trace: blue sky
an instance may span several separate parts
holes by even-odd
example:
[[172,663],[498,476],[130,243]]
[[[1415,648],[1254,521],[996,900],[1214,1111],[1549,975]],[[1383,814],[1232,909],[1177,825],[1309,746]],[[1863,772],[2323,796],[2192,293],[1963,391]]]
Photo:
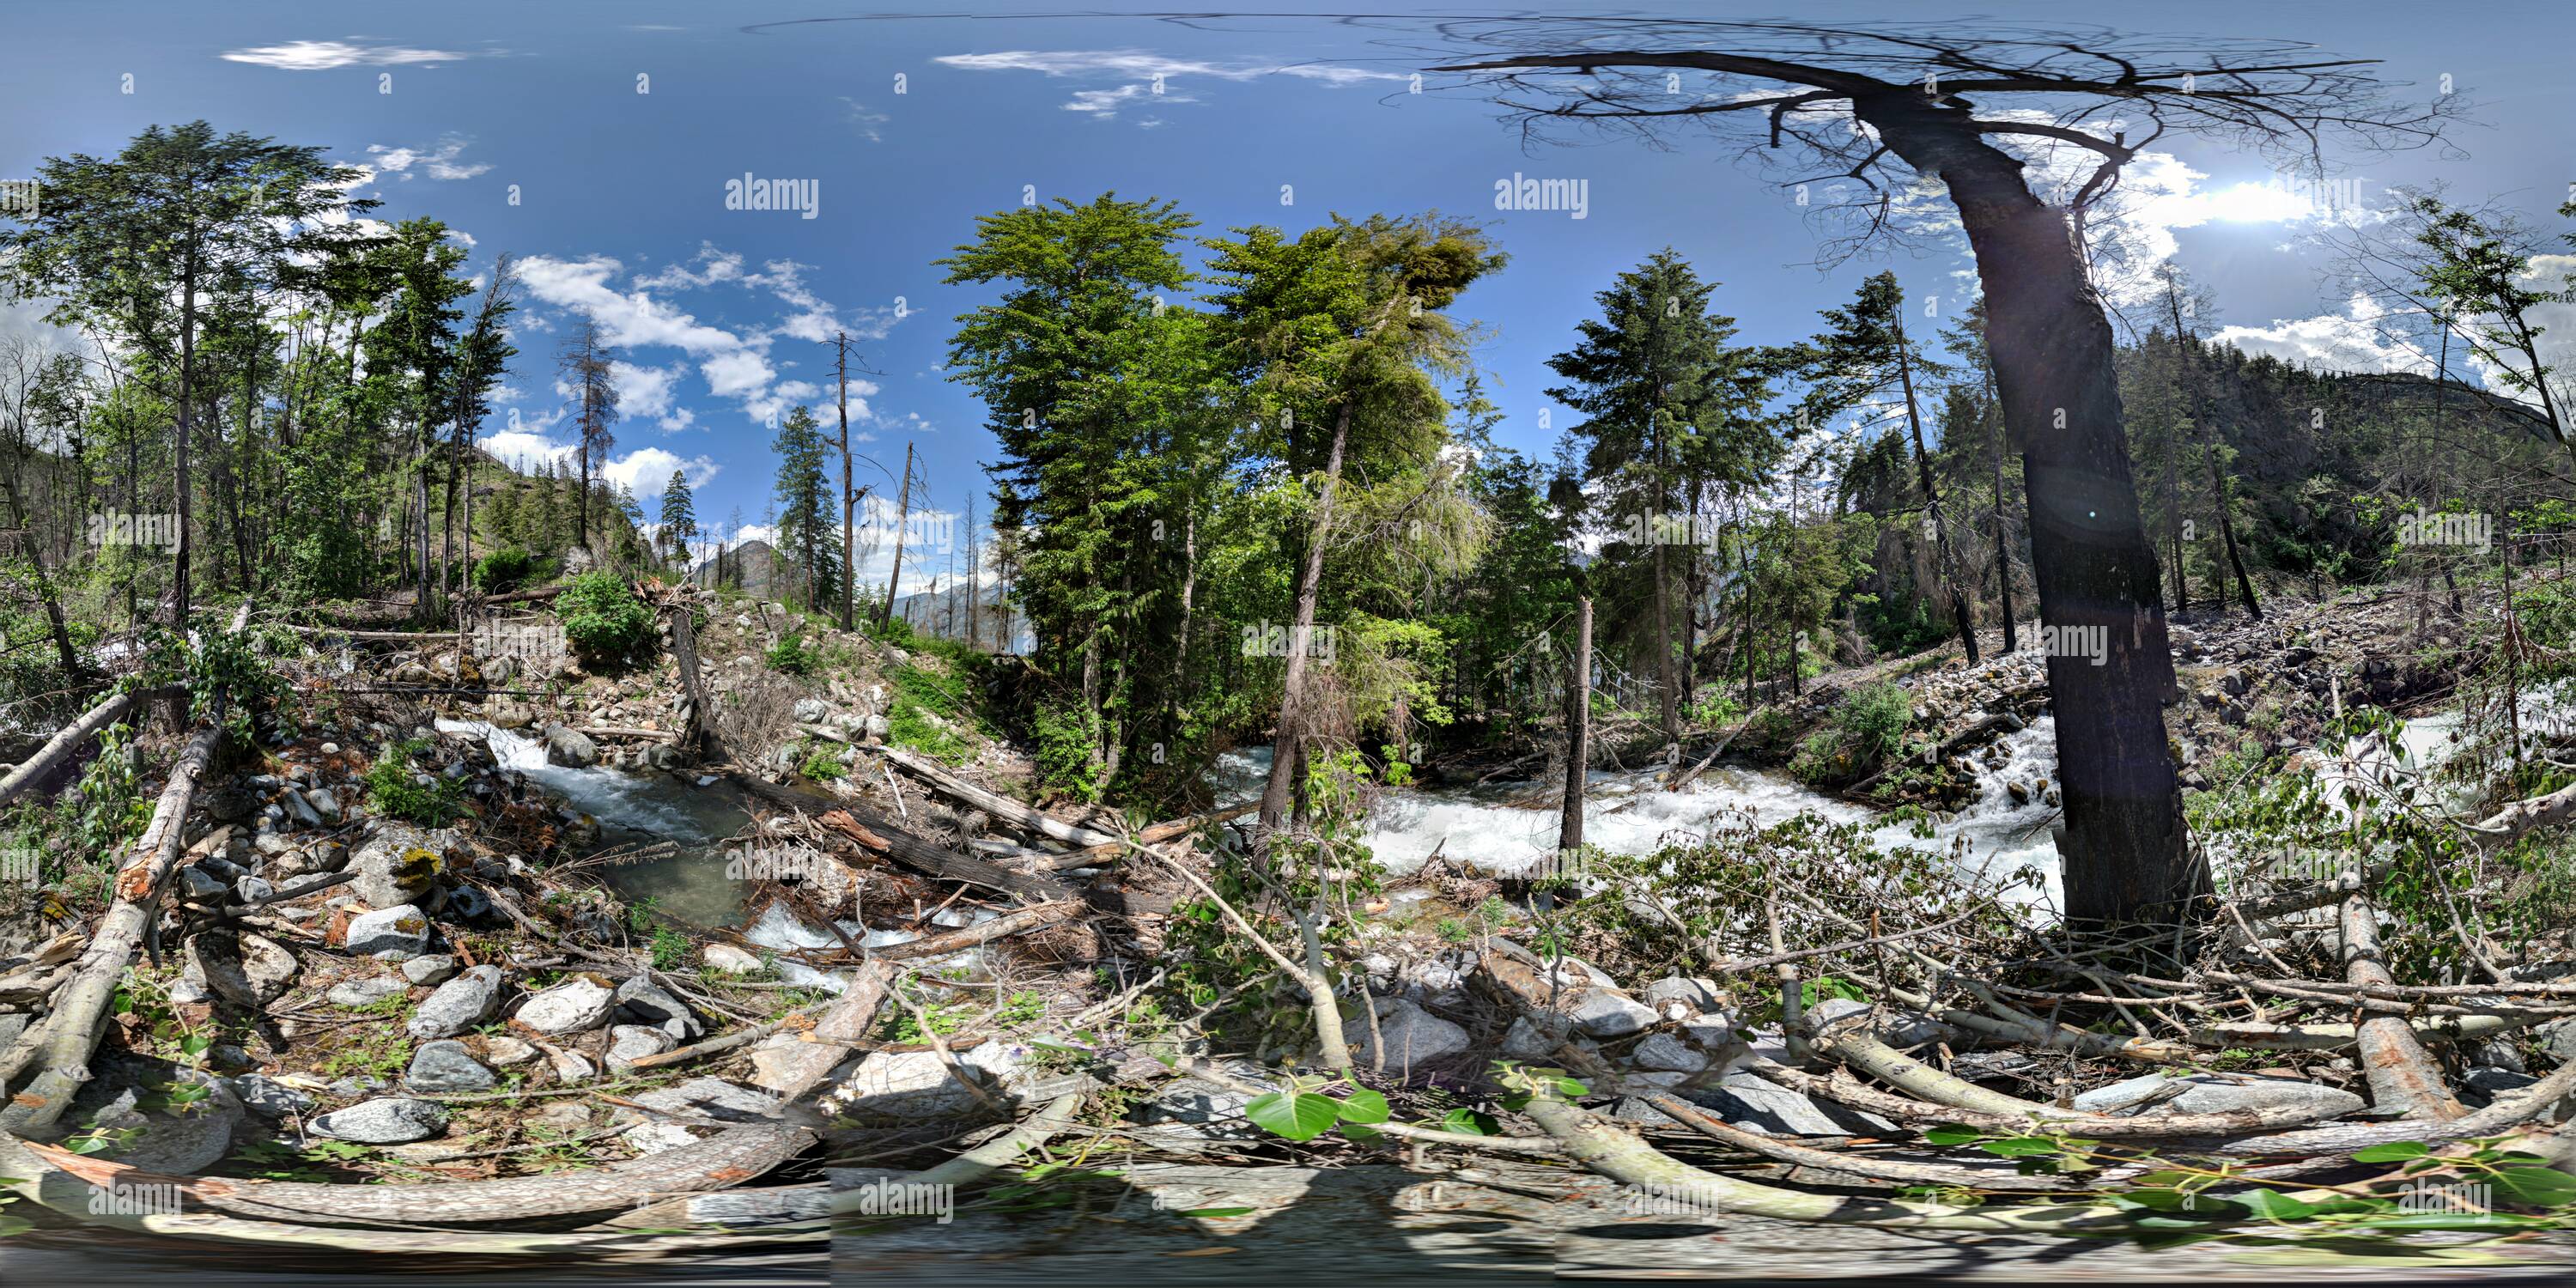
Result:
[[[519,458],[565,441],[552,352],[570,317],[598,318],[624,356],[616,471],[649,500],[676,466],[699,484],[701,520],[761,522],[772,480],[767,416],[804,401],[830,419],[829,332],[847,329],[875,374],[853,388],[854,430],[890,469],[916,443],[937,509],[962,513],[992,449],[978,406],[938,370],[954,318],[984,295],[942,285],[932,263],[971,233],[973,218],[1022,201],[1110,192],[1175,199],[1211,233],[1256,221],[1303,229],[1336,214],[1438,210],[1488,220],[1512,263],[1461,301],[1489,334],[1479,358],[1505,415],[1502,442],[1544,456],[1571,417],[1546,405],[1544,365],[1615,273],[1669,244],[1722,284],[1716,299],[1753,342],[1794,339],[1883,265],[1946,314],[1966,299],[1965,258],[1949,244],[1825,268],[1792,196],[1705,140],[1663,152],[1615,139],[1524,150],[1519,133],[1478,100],[1406,92],[1419,60],[1368,32],[1293,15],[1192,25],[1134,17],[976,17],[959,8],[877,20],[771,5],[462,3],[401,9],[311,4],[110,4],[14,8],[0,23],[12,55],[0,84],[0,177],[25,177],[45,155],[111,152],[146,125],[194,120],[327,148],[337,160],[372,167],[382,219],[434,215],[472,239],[475,269],[505,251],[524,260],[530,293],[504,413],[488,427],[487,445]],[[2308,39],[2338,53],[2390,59],[2382,74],[2432,93],[2445,75],[2482,105],[2453,139],[2466,157],[2425,152],[2363,159],[2350,174],[2364,207],[2393,185],[2442,180],[2464,199],[2500,198],[2544,223],[2575,172],[2561,59],[2576,21],[2566,6],[2309,3],[2099,7],[1999,3],[1946,13],[1921,5],[1804,6],[1802,19],[1988,15],[2044,25],[2123,21],[2167,32]],[[2321,275],[2313,212],[2258,187],[2272,178],[2255,159],[2184,139],[2136,169],[2143,206],[2126,232],[2149,257],[2174,255],[2217,293],[2222,319],[2248,347],[2362,363],[2377,358]],[[1494,183],[1517,174],[1585,180],[1585,212],[1494,210]],[[726,180],[814,180],[814,213],[726,209]],[[908,559],[907,591],[944,568]]]

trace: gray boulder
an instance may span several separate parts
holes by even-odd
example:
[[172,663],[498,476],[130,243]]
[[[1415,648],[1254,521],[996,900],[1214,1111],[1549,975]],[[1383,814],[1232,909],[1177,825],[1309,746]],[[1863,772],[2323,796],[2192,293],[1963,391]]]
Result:
[[470,968],[437,988],[417,1009],[405,1027],[408,1034],[416,1039],[448,1039],[485,1023],[497,1012],[503,983],[503,974],[498,966],[484,965]]
[[1372,1066],[1378,1061],[1382,1046],[1385,1069],[1395,1073],[1461,1053],[1470,1047],[1471,1040],[1464,1027],[1431,1014],[1410,1001],[1396,1000],[1378,1021],[1374,1036],[1363,1023],[1351,1033],[1354,1058]]
[[402,1144],[434,1137],[445,1131],[448,1119],[447,1109],[434,1102],[408,1098],[387,1098],[368,1101],[314,1118],[308,1125],[313,1134],[363,1144]]
[[2543,1047],[2560,1064],[2576,1060],[2576,1016],[2553,1021],[2534,1030]]
[[1562,1035],[1552,1033],[1525,1014],[1513,1019],[1499,1046],[1499,1054],[1505,1058],[1518,1061],[1540,1061],[1548,1059],[1564,1039]]
[[1707,1066],[1710,1057],[1695,1050],[1680,1038],[1670,1033],[1655,1033],[1641,1040],[1630,1051],[1630,1061],[1641,1068],[1660,1071],[1697,1072]]
[[423,901],[446,868],[453,840],[451,833],[425,831],[396,821],[380,821],[367,841],[353,853],[348,864],[355,874],[349,889],[371,908],[381,909]]
[[428,1093],[472,1092],[490,1088],[498,1081],[493,1071],[473,1059],[463,1044],[453,1039],[425,1042],[417,1048],[405,1076],[405,1084],[413,1091]]
[[401,968],[404,978],[411,984],[423,986],[435,986],[453,977],[457,969],[457,958],[447,954],[432,954],[417,957],[403,963]]
[[[1828,998],[1808,1009],[1808,1018],[1817,1028],[1842,1022],[1854,1016],[1869,1015],[1865,1028],[1888,1045],[1900,1050],[1944,1039],[1951,1033],[1948,1027],[1920,1013],[1893,1007],[1872,1008],[1867,1004],[1849,999]],[[1854,1027],[1861,1027],[1864,1022],[1853,1020]]]
[[249,1009],[260,1009],[286,992],[299,968],[293,953],[260,935],[247,934],[236,937],[222,932],[207,932],[188,941],[188,967],[217,996]]
[[613,1070],[631,1069],[635,1060],[673,1050],[676,1040],[660,1029],[636,1025],[616,1025],[611,1030],[611,1039],[606,1055],[607,1064]]
[[1195,1077],[1183,1077],[1164,1082],[1151,1099],[1139,1102],[1130,1111],[1131,1118],[1142,1125],[1138,1134],[1149,1141],[1168,1148],[1191,1149],[1206,1141],[1262,1139],[1267,1134],[1244,1117],[1244,1108],[1252,1095]]
[[778,1101],[761,1093],[711,1076],[700,1076],[672,1087],[637,1094],[632,1098],[638,1105],[669,1114],[731,1122],[772,1122],[781,1115]]
[[314,1097],[259,1074],[241,1074],[228,1080],[236,1096],[247,1110],[272,1119],[309,1112],[317,1103]]
[[587,735],[558,723],[549,723],[545,728],[545,754],[549,764],[562,767],[585,768],[595,766],[599,761],[599,752],[596,743]]
[[1716,1087],[1684,1090],[1676,1093],[1707,1108],[1732,1125],[1776,1135],[1887,1135],[1896,1131],[1893,1125],[1877,1117],[1782,1088],[1747,1072],[1729,1075]]
[[410,904],[399,905],[358,915],[350,921],[344,948],[353,955],[371,956],[384,960],[403,961],[428,951],[431,931],[430,922],[420,909]]
[[648,976],[637,975],[619,984],[614,997],[619,1014],[635,1023],[659,1028],[674,1038],[683,1041],[697,1038],[704,1032],[703,1027],[684,1003],[665,990],[653,984]]
[[1604,988],[1594,988],[1586,991],[1575,1000],[1569,1012],[1577,1029],[1594,1038],[1613,1038],[1635,1033],[1657,1022],[1659,1018],[1655,1011],[1627,996]]
[[[978,1115],[985,1111],[980,1101],[953,1076],[945,1060],[936,1052],[879,1052],[870,1053],[855,1065],[833,1094],[846,1105],[845,1113],[858,1120],[889,1119],[913,1121]],[[970,1064],[959,1071],[982,1084],[990,1075]]]
[[574,978],[531,996],[520,1008],[514,1017],[517,1022],[540,1033],[551,1035],[582,1032],[598,1028],[607,1022],[616,1005],[614,990],[585,975]]
[[1723,1008],[1723,997],[1714,981],[1696,978],[1670,976],[1650,982],[1641,992],[1642,1001],[1662,1015],[1670,1004],[1680,1003],[1693,1015],[1715,1012]]

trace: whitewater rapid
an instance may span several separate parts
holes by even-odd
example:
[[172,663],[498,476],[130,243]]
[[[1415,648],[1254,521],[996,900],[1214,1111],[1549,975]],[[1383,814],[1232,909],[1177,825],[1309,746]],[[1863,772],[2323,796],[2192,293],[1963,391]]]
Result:
[[[2022,889],[2021,898],[2052,908],[2062,906],[2057,857],[2049,826],[2056,811],[2037,790],[2016,801],[2010,785],[2057,779],[2055,721],[2046,716],[1998,740],[2004,763],[1989,768],[1982,751],[1976,759],[1979,796],[1922,839],[1913,823],[1886,823],[1884,812],[1808,789],[1781,771],[1715,766],[1679,793],[1664,791],[1657,772],[1594,771],[1589,777],[1585,805],[1585,841],[1611,853],[1638,855],[1697,840],[1722,818],[1748,812],[1757,823],[1770,826],[1807,811],[1835,823],[1872,824],[1871,839],[1882,850],[1901,845],[1954,853],[1967,871],[2000,876],[2029,863],[2043,875],[2044,892]],[[1413,872],[1434,854],[1498,874],[1523,874],[1553,854],[1560,825],[1557,805],[1527,803],[1540,785],[1525,781],[1493,787],[1405,788],[1381,795],[1365,836],[1378,862],[1397,875]],[[1254,800],[1269,768],[1268,747],[1235,750],[1221,757],[1215,774],[1221,805]]]

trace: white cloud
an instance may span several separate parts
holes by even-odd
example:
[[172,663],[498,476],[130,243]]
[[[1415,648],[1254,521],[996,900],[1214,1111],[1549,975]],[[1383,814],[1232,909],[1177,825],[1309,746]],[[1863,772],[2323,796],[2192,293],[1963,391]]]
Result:
[[1062,108],[1110,120],[1124,104],[1149,99],[1159,103],[1187,103],[1199,100],[1173,88],[1173,81],[1191,76],[1240,83],[1274,75],[1317,81],[1336,88],[1378,82],[1408,80],[1408,74],[1328,64],[1287,64],[1258,60],[1224,63],[1173,57],[1131,50],[1013,51],[942,56],[933,61],[968,71],[1031,71],[1050,77],[1086,77],[1121,81],[1115,89],[1078,89]]
[[708,382],[711,392],[721,397],[745,397],[759,395],[776,379],[776,371],[760,353],[746,348],[714,357],[702,363],[701,370]]
[[[662,429],[676,433],[697,423],[675,379],[684,368],[655,366],[639,359],[638,349],[674,348],[694,359],[711,395],[733,401],[752,419],[766,422],[796,402],[819,402],[824,386],[808,380],[781,380],[781,367],[795,367],[807,352],[824,359],[827,351],[799,347],[791,360],[773,352],[780,337],[814,346],[846,332],[854,341],[877,341],[890,333],[897,319],[892,308],[861,308],[845,314],[815,294],[802,277],[807,266],[788,260],[769,261],[752,271],[741,255],[706,244],[692,260],[629,276],[620,261],[602,255],[573,260],[537,256],[521,262],[522,277],[533,299],[599,323],[605,342],[629,358],[615,367],[623,408],[629,416],[655,418]],[[765,293],[786,311],[770,325],[729,329],[706,324],[670,297],[678,293],[729,287]],[[879,390],[871,380],[850,381],[852,417],[864,420],[874,415],[866,400]],[[544,323],[528,314],[531,329],[546,330]]]
[[684,459],[659,447],[647,447],[610,460],[601,470],[602,475],[613,484],[631,489],[649,513],[658,513],[658,498],[674,470],[684,471],[692,489],[702,488],[720,472],[722,467],[704,455]]
[[674,397],[682,369],[644,367],[615,359],[611,364],[611,376],[616,389],[621,412],[630,417],[655,419],[663,430],[674,432],[687,428],[695,418],[686,408],[674,408]]
[[569,459],[575,448],[570,444],[556,441],[541,434],[516,429],[483,436],[479,444],[492,456],[522,473],[531,473],[550,461]]
[[335,41],[295,41],[284,44],[226,51],[222,56],[224,60],[294,71],[329,70],[359,65],[388,66],[443,63],[463,60],[474,55],[459,52]]
[[416,164],[434,180],[450,181],[473,178],[489,171],[492,167],[486,163],[461,164],[456,160],[470,140],[453,134],[442,136],[437,150],[425,151],[371,144],[367,149],[371,177],[385,173],[399,174],[406,182],[412,177],[411,170]]
[[2347,302],[2343,312],[2298,319],[2277,320],[2265,327],[2227,326],[2215,333],[2212,341],[2233,346],[2249,354],[2269,355],[2288,362],[2337,370],[2432,374],[2435,363],[2391,327],[2392,319],[2366,295],[2356,293]]
[[881,128],[891,120],[890,115],[870,110],[867,106],[845,95],[840,101],[848,108],[846,120],[861,136],[872,142],[882,142]]
[[669,345],[698,356],[742,349],[746,342],[731,332],[697,323],[694,317],[639,290],[622,294],[608,286],[608,280],[623,270],[618,260],[599,255],[572,262],[545,256],[532,256],[519,263],[520,276],[533,297],[543,302],[580,313],[601,324],[607,344],[618,347]]

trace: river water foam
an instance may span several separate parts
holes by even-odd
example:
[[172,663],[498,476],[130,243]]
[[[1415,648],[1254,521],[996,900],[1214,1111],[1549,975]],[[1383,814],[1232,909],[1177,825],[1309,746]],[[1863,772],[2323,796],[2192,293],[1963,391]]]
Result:
[[[1613,853],[1638,855],[1699,839],[1722,818],[1743,811],[1767,826],[1809,811],[1832,822],[1867,824],[1884,818],[1883,811],[1811,790],[1781,771],[1716,765],[1679,793],[1663,791],[1657,771],[1595,771],[1589,776],[1585,807],[1585,841]],[[1381,795],[1366,836],[1378,860],[1395,874],[1411,873],[1434,854],[1499,874],[1524,874],[1553,854],[1559,829],[1558,805],[1528,803],[1539,785],[1525,781],[1496,786],[1404,788]],[[2054,718],[2045,716],[1999,740],[2004,763],[1989,767],[1978,757],[1978,797],[1923,840],[1911,824],[1883,824],[1873,829],[1873,842],[1883,849],[1901,845],[1955,852],[1972,872],[2006,874],[2027,862],[2046,876],[2045,906],[2060,906],[2058,862],[2049,826],[2056,811],[2035,791],[2016,801],[2011,786],[2057,777]],[[1224,753],[1215,774],[1221,804],[1241,804],[1256,799],[1271,759],[1267,746]]]

